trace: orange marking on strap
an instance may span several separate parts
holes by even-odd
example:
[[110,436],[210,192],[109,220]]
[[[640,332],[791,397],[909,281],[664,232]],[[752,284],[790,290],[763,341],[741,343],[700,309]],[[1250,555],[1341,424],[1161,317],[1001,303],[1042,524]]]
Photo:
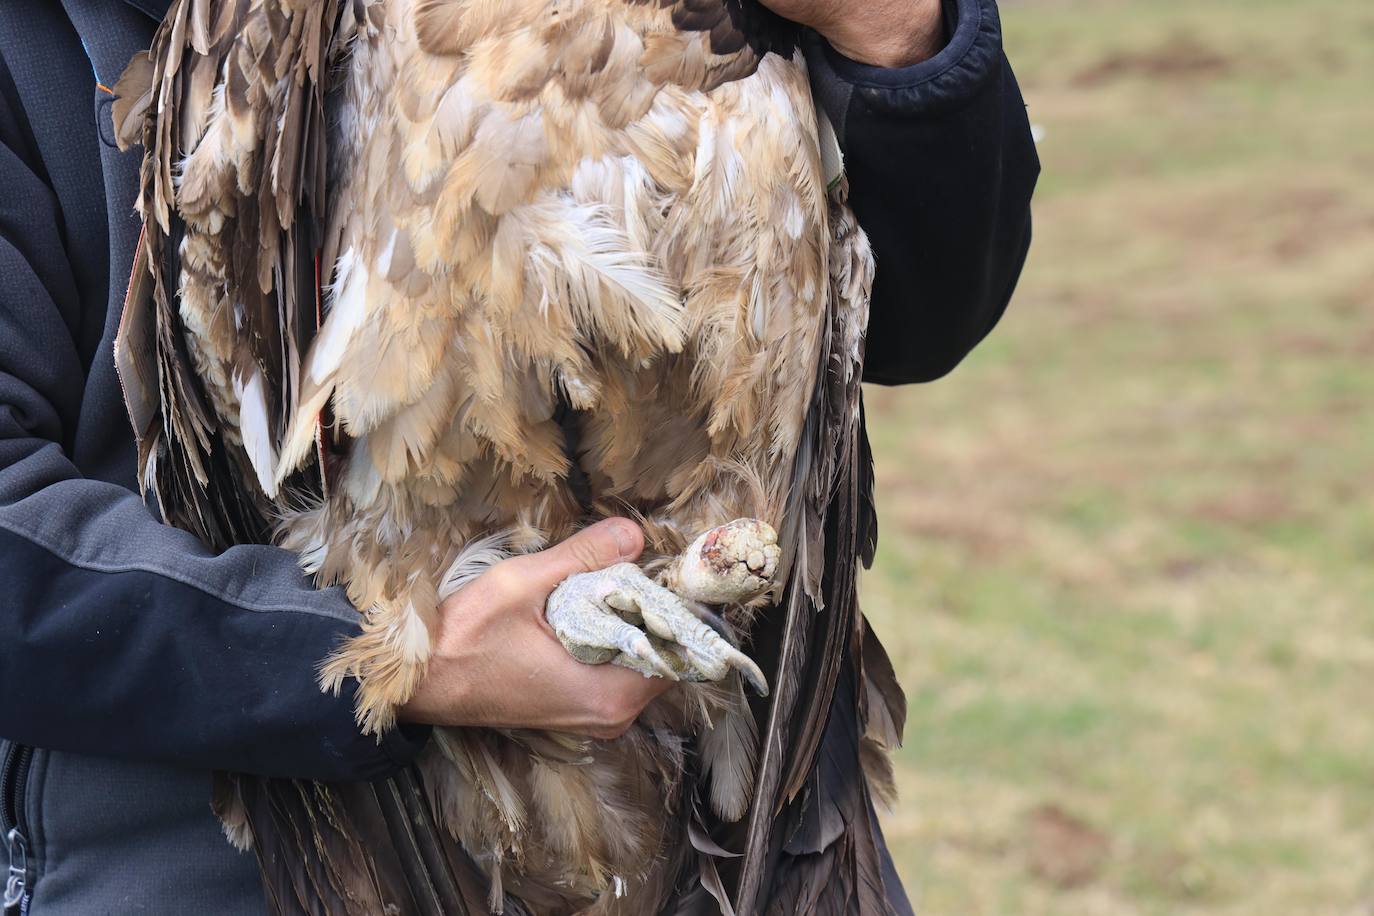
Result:
[[97,89],[111,95],[115,95],[114,90],[98,82],[96,84]]

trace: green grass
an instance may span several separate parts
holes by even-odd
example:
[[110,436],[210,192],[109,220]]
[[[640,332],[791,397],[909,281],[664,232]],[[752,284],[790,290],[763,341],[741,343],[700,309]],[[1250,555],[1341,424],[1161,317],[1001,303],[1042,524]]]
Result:
[[[1357,0],[1003,0],[1005,38],[1035,122],[1045,127],[1034,251],[1016,300],[995,335],[950,378],[925,388],[869,392],[884,528],[878,564],[863,584],[868,611],[892,653],[912,701],[907,743],[897,759],[904,800],[885,820],[897,861],[926,914],[1334,914],[1374,914],[1374,388],[1374,6]],[[1075,880],[1056,880],[1035,863],[1071,857],[1073,839],[1048,841],[1035,828],[1047,804],[1069,814],[1082,837],[1105,836],[1107,852]]]

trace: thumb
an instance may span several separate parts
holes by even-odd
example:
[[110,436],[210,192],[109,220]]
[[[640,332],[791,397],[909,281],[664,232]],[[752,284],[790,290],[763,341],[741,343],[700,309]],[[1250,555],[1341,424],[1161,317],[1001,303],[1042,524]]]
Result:
[[637,524],[625,518],[614,518],[601,521],[580,531],[555,546],[526,558],[531,564],[531,572],[545,582],[550,590],[571,575],[598,570],[623,562],[632,561],[638,558],[644,547],[643,532]]

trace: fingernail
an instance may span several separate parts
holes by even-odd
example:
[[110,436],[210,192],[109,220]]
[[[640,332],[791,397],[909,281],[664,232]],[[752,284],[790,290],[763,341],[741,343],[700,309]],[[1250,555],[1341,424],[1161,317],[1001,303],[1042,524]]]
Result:
[[627,522],[622,520],[611,520],[607,522],[617,546],[619,559],[632,559],[636,554],[637,540],[631,525]]

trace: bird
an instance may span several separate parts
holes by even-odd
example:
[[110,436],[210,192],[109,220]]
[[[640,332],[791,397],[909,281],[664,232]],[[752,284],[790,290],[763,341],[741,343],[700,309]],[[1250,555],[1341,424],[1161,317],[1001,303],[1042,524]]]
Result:
[[847,200],[833,132],[813,101],[797,28],[753,0],[174,0],[148,51],[136,54],[115,89],[114,128],[122,148],[143,147],[138,208],[145,225],[116,353],[139,444],[140,481],[166,520],[217,548],[270,542],[292,551],[320,587],[342,585],[361,615],[361,632],[320,664],[321,689],[338,692],[354,681],[358,723],[368,735],[386,733],[424,675],[441,602],[503,559],[554,545],[597,519],[628,514],[646,531],[642,559],[566,579],[549,597],[546,619],[574,658],[680,681],[615,741],[513,729],[438,728],[414,767],[383,786],[342,786],[221,773],[212,799],[231,842],[255,852],[276,913],[887,913],[871,799],[886,798],[906,708],[890,662],[857,607],[856,570],[871,559],[877,535],[859,389],[874,257]]

